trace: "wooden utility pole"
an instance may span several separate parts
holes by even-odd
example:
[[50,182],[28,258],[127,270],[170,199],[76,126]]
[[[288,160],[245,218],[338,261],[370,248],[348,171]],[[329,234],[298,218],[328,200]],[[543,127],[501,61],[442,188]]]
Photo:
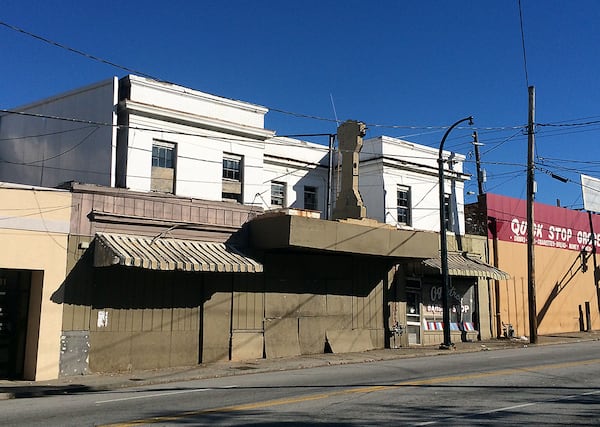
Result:
[[528,133],[528,152],[527,175],[527,256],[528,278],[528,301],[529,317],[530,343],[536,344],[538,340],[537,325],[536,291],[535,286],[535,258],[534,253],[535,241],[534,210],[535,188],[534,171],[535,173],[534,156],[534,134],[535,112],[535,86],[529,86],[528,90],[529,94]]
[[331,220],[332,214],[332,208],[333,176],[333,151],[336,134],[330,134],[329,137],[328,163],[328,168],[327,191],[327,199],[326,197],[327,205],[327,211],[326,216],[327,220]]
[[482,145],[478,140],[478,135],[476,131],[472,135],[475,141],[473,141],[476,163],[477,176],[478,188],[478,195],[484,194],[483,185],[484,180],[483,173],[481,166],[481,161],[480,157],[479,146]]

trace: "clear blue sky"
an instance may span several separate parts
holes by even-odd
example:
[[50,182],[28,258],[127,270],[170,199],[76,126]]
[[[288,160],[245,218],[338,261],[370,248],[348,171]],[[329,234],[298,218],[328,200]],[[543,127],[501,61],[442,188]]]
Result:
[[[0,15],[1,21],[90,54],[173,83],[222,96],[259,104],[274,109],[325,119],[308,118],[270,111],[265,124],[279,135],[334,132],[336,127],[332,98],[338,120],[355,119],[369,124],[368,137],[385,134],[438,148],[445,126],[472,114],[482,147],[483,168],[487,171],[486,191],[518,198],[526,197],[527,136],[522,132],[527,122],[528,84],[536,87],[536,122],[542,124],[573,124],[600,121],[600,1],[522,0],[528,82],[526,78],[517,0],[490,1],[381,1],[323,0],[283,1],[279,0],[229,1],[49,1],[3,0]],[[128,72],[78,55],[0,25],[1,78],[0,83],[0,108],[7,109],[114,76],[123,76]],[[537,127],[536,142],[538,192],[535,200],[554,205],[558,197],[563,206],[582,207],[579,172],[600,178],[600,122],[581,126]],[[475,175],[470,128],[454,129],[445,148],[467,155],[466,171]],[[549,171],[571,180],[565,184],[550,178]],[[466,188],[477,193],[475,176]]]

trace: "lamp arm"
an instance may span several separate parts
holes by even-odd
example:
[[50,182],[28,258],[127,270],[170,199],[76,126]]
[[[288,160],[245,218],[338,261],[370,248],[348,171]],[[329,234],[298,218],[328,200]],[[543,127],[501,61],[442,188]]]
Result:
[[442,159],[443,147],[446,139],[450,132],[457,126],[461,123],[467,121],[469,121],[469,125],[473,125],[473,118],[474,117],[470,116],[459,120],[450,126],[445,133],[442,139],[440,144],[439,151],[438,160],[441,161]]

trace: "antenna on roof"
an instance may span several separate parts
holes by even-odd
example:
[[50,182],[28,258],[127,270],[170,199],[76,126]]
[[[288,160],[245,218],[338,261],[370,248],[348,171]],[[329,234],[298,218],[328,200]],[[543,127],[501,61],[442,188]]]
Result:
[[330,98],[333,110],[336,123],[336,127],[339,126],[340,122],[338,119],[336,110],[332,94],[330,92]]

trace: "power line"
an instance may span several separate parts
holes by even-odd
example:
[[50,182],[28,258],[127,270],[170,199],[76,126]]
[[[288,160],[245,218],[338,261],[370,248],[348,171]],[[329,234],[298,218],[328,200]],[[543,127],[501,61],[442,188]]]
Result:
[[522,47],[524,66],[526,85],[528,88],[529,86],[528,72],[527,61],[524,32],[523,19],[521,0],[518,0],[519,15],[520,23],[520,29],[521,35]]
[[101,58],[52,40],[30,32],[19,27],[7,23],[3,21],[0,21],[0,25],[8,28],[12,30],[26,35],[46,43],[84,57],[125,71],[129,73],[137,74],[141,76],[153,79],[159,81],[164,81],[149,74],[127,67],[105,59]]
[[12,141],[28,139],[40,138],[45,137],[59,135],[86,129],[94,126],[85,126],[83,127],[63,130],[59,131],[40,134],[21,136],[6,138],[0,138],[0,142],[8,141]]
[[[18,111],[4,109],[0,109],[0,112],[34,117],[39,118],[58,120],[85,124],[89,126],[63,131],[67,132],[89,128],[93,125],[94,129],[84,140],[85,140],[101,126],[122,129],[126,129],[158,133],[178,135],[200,137],[220,141],[246,143],[255,143],[257,142],[247,138],[231,137],[225,137],[195,132],[188,132],[176,131],[158,128],[147,128],[135,126],[129,126],[81,119]],[[260,141],[261,143],[295,147],[301,147],[294,143],[279,140],[276,138],[285,138],[286,136],[272,138],[266,141]],[[575,125],[580,127],[597,125],[600,121],[588,121],[588,122],[556,124],[556,126],[564,126]],[[515,137],[522,132],[516,132],[482,154],[486,154],[498,148]],[[414,156],[398,155],[388,157],[400,159],[415,159],[430,160],[430,157],[420,156]],[[328,151],[326,146],[322,147],[313,143],[313,145],[307,148],[320,150],[324,152]],[[485,162],[486,164],[515,165],[511,163],[490,162]],[[572,132],[564,132],[558,134],[561,135],[585,131],[585,129]],[[21,139],[26,137],[5,138],[1,141]],[[555,134],[544,134],[538,136],[548,137],[557,135]],[[521,128],[521,125],[516,127],[506,127],[503,129],[508,129]],[[314,136],[322,134],[303,134],[306,136]],[[61,132],[44,134],[50,136]],[[548,123],[543,126],[553,126],[553,123]],[[363,154],[378,154],[364,151]],[[58,157],[67,152],[53,156],[52,158]],[[51,158],[36,161],[39,162],[51,159]],[[68,152],[77,147],[72,147]],[[467,163],[470,161],[466,160],[463,162]],[[19,163],[25,165],[28,163]],[[85,141],[81,141],[79,145]]]
[[596,120],[594,121],[583,122],[577,123],[559,123],[561,122],[553,123],[538,123],[537,126],[544,127],[573,127],[586,126],[600,124],[600,120]]
[[[150,74],[125,66],[113,62],[71,47],[59,42],[52,40],[3,21],[0,21],[0,25],[14,31],[28,36],[48,44],[68,51],[92,60],[135,74],[161,82],[169,82]],[[367,126],[374,128],[425,130],[433,131],[432,133],[446,130],[449,126],[421,126],[399,125],[391,125],[371,123],[367,123]],[[335,119],[288,111],[283,109],[271,107],[266,107],[271,111],[298,117],[337,123],[340,121]],[[521,1],[518,0],[522,46],[525,71],[527,85],[529,86],[527,63],[524,34],[523,18]],[[112,124],[106,123],[99,123],[80,119],[45,116],[47,118],[97,125],[112,126]],[[467,128],[471,130],[486,131],[507,130],[521,128],[524,126],[506,126],[502,127],[493,127]],[[600,121],[593,121],[593,122],[558,124],[549,123],[543,124],[539,124],[539,126],[583,126],[600,123]],[[15,114],[34,115],[29,113],[6,110],[0,110],[0,112],[5,112]],[[401,136],[398,138],[420,136],[429,133],[424,133]],[[37,115],[39,118],[43,115]]]

